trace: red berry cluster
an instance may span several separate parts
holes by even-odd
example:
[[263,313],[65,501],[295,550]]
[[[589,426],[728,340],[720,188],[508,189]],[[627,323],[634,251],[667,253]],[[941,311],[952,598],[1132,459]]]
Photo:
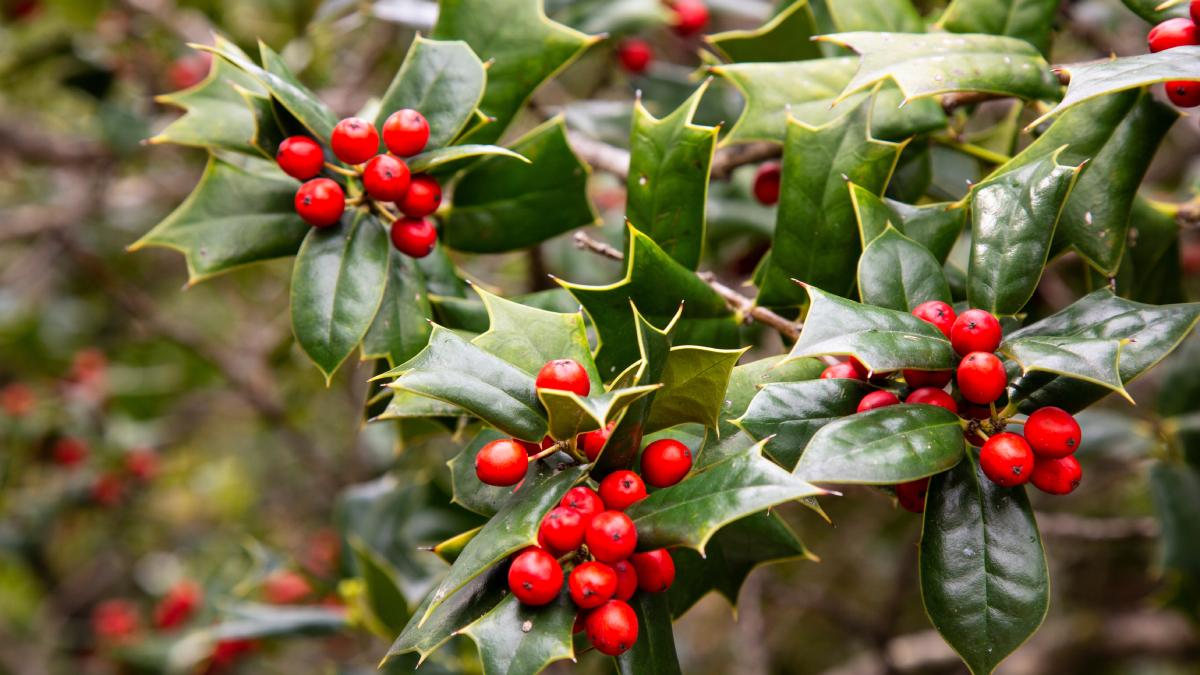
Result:
[[[403,108],[389,116],[383,126],[382,140],[389,153],[379,154],[380,135],[373,124],[360,118],[344,118],[334,128],[330,141],[333,155],[354,169],[347,170],[325,164],[325,151],[318,142],[307,136],[292,136],[281,142],[276,155],[278,165],[289,175],[304,182],[296,193],[294,205],[301,218],[315,227],[327,227],[339,222],[348,203],[342,186],[333,178],[317,176],[327,167],[334,176],[346,175],[358,177],[375,210],[392,220],[391,239],[395,247],[404,254],[417,258],[426,256],[432,251],[437,239],[436,227],[426,217],[436,211],[441,201],[441,189],[437,179],[427,174],[411,175],[408,165],[401,159],[421,152],[428,142],[430,131],[429,124],[419,111]],[[404,216],[396,219],[384,205],[392,202]]]
[[[683,38],[700,34],[706,27],[709,21],[709,11],[707,5],[701,0],[666,0],[665,3],[671,11],[671,26],[674,32]],[[622,69],[633,74],[641,74],[647,71],[653,60],[654,55],[652,45],[646,40],[636,37],[630,37],[621,41],[617,47],[617,57]]]
[[[1188,45],[1200,45],[1200,35],[1197,28],[1200,23],[1200,0],[1190,0],[1190,18],[1179,17],[1166,20],[1153,27],[1147,35],[1148,46],[1152,53]],[[1176,106],[1190,108],[1200,105],[1200,81],[1167,81],[1165,85],[1167,96]]]

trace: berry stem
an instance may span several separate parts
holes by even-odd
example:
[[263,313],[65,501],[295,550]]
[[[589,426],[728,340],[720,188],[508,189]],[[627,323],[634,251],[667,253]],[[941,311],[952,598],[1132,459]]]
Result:
[[371,199],[371,206],[378,214],[390,223],[396,222],[399,219],[393,214],[381,203]]
[[357,177],[360,175],[358,171],[344,168],[328,162],[323,165],[326,169],[341,175],[351,177]]
[[569,441],[557,441],[555,444],[529,457],[529,461],[532,462],[539,460],[554,454],[560,451],[566,451]]

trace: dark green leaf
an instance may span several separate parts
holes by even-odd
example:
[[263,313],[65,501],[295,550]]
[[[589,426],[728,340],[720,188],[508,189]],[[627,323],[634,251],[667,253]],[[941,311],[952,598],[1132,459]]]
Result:
[[725,394],[733,368],[748,348],[733,350],[721,350],[704,347],[679,346],[671,349],[661,376],[662,389],[655,395],[645,426],[646,433],[688,422],[698,423],[716,429],[725,401]]
[[392,398],[384,412],[374,419],[379,421],[395,419],[439,417],[451,417],[464,416],[468,414],[465,410],[449,403],[404,390],[393,390]]
[[821,49],[810,37],[819,33],[811,9],[806,0],[793,3],[757,29],[728,31],[705,37],[711,46],[729,62],[787,62],[821,58]]
[[[756,360],[736,367],[732,370],[724,399],[725,403],[720,415],[719,436],[725,437],[737,434],[738,428],[732,421],[744,415],[760,388],[771,383],[782,382],[795,382],[816,379],[825,368],[825,364],[816,359],[801,359],[785,361],[785,354]],[[766,449],[767,454],[771,453],[770,449]]]
[[1045,54],[1049,53],[1051,33],[1059,4],[1058,0],[953,0],[938,22],[939,27],[953,33],[977,33],[1015,37],[1029,42]]
[[363,340],[363,358],[386,358],[391,366],[400,365],[415,356],[427,344],[431,330],[428,320],[432,311],[426,292],[423,275],[414,260],[389,247],[391,259],[383,299],[373,322]]
[[366,543],[354,537],[350,542],[358,573],[363,580],[367,605],[374,620],[391,635],[398,634],[410,618],[409,607],[396,579],[398,574],[388,563],[372,551]]
[[1155,463],[1150,472],[1150,487],[1155,507],[1162,529],[1163,565],[1175,574],[1193,578],[1200,574],[1200,481],[1200,472],[1194,467],[1183,464],[1162,461]]
[[850,379],[814,379],[806,381],[770,384],[762,388],[750,403],[744,415],[734,422],[754,439],[766,441],[764,452],[786,469],[793,469],[815,433],[824,426],[856,412],[860,399],[875,388],[864,382]]
[[620,413],[637,401],[659,389],[660,385],[649,385],[636,387],[621,388],[583,398],[572,392],[551,390],[539,390],[538,395],[547,411],[549,419],[549,435],[556,440],[566,440],[574,438],[581,433],[604,427],[610,421],[615,421]]
[[1130,288],[1123,294],[1136,301],[1154,304],[1166,304],[1180,302],[1185,299],[1182,282],[1179,227],[1171,209],[1141,198],[1135,198],[1130,216],[1127,253],[1122,258],[1122,267],[1130,270]]
[[1030,336],[1022,338],[1004,341],[999,350],[1018,364],[1024,374],[1036,371],[1050,373],[1103,386],[1120,394],[1132,402],[1122,383],[1118,364],[1122,345],[1121,340],[1113,338],[1090,338],[1046,336]]
[[213,641],[322,635],[335,634],[348,628],[346,613],[339,609],[323,607],[286,607],[253,603],[239,603],[225,609],[226,618],[216,625],[192,635],[189,639],[209,639]]
[[890,223],[906,236],[924,247],[941,263],[945,261],[964,226],[968,209],[953,203],[934,203],[914,206],[890,199],[881,198],[861,186],[850,184],[850,192],[859,226],[862,243],[864,247],[885,231],[886,225]]
[[572,627],[577,611],[568,594],[564,593],[554,602],[541,608],[522,605],[514,596],[509,596],[489,612],[459,631],[474,641],[479,649],[484,675],[519,675],[539,673],[554,661],[574,658]]
[[924,31],[924,25],[912,2],[908,0],[813,0],[814,11],[820,8],[820,12],[833,30],[844,31],[884,31],[904,33],[920,33]]
[[[474,466],[476,456],[483,446],[492,441],[509,437],[491,428],[483,428],[463,448],[461,452],[448,462],[450,470],[453,494],[453,502],[473,512],[486,516],[492,516],[514,495],[514,486],[491,486],[480,481],[476,475]],[[549,467],[544,462],[532,463],[527,477],[549,472]]]
[[672,627],[672,613],[667,593],[657,593],[639,592],[632,598],[630,603],[636,614],[639,626],[638,638],[632,648],[616,658],[618,671],[623,675],[639,675],[650,673],[657,675],[681,675]]
[[408,108],[420,111],[429,123],[430,133],[427,149],[437,149],[446,146],[461,132],[470,120],[482,98],[487,78],[484,65],[465,42],[446,42],[427,39],[418,34],[414,39],[400,69],[380,101],[376,124],[380,130],[387,118],[396,110]]
[[421,662],[448,641],[455,633],[484,615],[499,604],[508,594],[506,566],[496,565],[471,580],[433,607],[434,593],[430,592],[393,644],[384,659],[385,664],[401,654],[418,652]]
[[603,386],[592,359],[582,312],[562,313],[539,308],[502,298],[475,285],[474,289],[481,299],[488,318],[488,329],[471,343],[519,368],[534,377],[548,361],[558,359],[573,359],[587,371],[593,392],[600,392]]
[[1173,17],[1188,17],[1188,5],[1184,2],[1169,3],[1174,6],[1159,10],[1159,6],[1166,4],[1163,0],[1122,0],[1125,6],[1146,21],[1152,24],[1156,24]]
[[918,243],[906,237],[893,227],[889,227],[866,246],[858,262],[858,286],[863,302],[902,311],[910,311],[923,302],[934,300],[951,301],[951,295],[939,262],[930,252]]

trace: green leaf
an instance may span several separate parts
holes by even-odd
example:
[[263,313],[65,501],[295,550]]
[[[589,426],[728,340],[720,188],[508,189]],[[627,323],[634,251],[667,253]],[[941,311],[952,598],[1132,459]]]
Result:
[[366,599],[372,618],[391,634],[398,634],[410,618],[409,605],[397,581],[398,573],[384,560],[370,549],[366,543],[356,537],[349,541],[358,572],[364,583]]
[[788,359],[829,355],[854,356],[873,372],[890,372],[906,368],[926,370],[948,370],[956,367],[958,358],[943,334],[930,324],[906,312],[864,305],[832,295],[814,287],[807,286],[811,304],[804,326]]
[[484,675],[519,675],[539,673],[553,662],[574,658],[572,627],[577,611],[568,594],[562,593],[554,603],[540,607],[527,607],[510,595],[492,610],[460,631],[474,641],[479,649]]
[[449,144],[467,126],[482,98],[487,78],[484,65],[465,42],[429,40],[418,34],[414,39],[400,69],[380,101],[376,127],[381,129],[387,118],[395,111],[407,108],[419,110],[429,123],[430,131],[427,149],[439,149]]
[[770,257],[763,271],[757,303],[770,306],[797,305],[804,301],[804,291],[791,280],[796,279],[827,289],[844,296],[850,294],[855,282],[855,265],[861,252],[856,218],[847,183],[851,182],[877,194],[882,193],[904,145],[874,140],[869,134],[870,100],[821,127],[813,127],[790,120],[784,150],[782,185],[775,233]]
[[294,255],[312,228],[296,215],[293,201],[298,184],[269,162],[247,158],[236,165],[228,159],[210,156],[208,164],[196,187],[188,198],[165,219],[128,249],[134,251],[147,247],[163,247],[178,251],[185,256],[190,285],[243,266],[267,260]]
[[918,243],[906,237],[893,227],[888,227],[884,232],[868,244],[858,261],[858,286],[863,302],[902,311],[910,311],[923,302],[931,300],[952,301],[950,290],[938,261],[930,252]]
[[1162,565],[1185,579],[1195,579],[1200,573],[1200,548],[1197,544],[1200,539],[1200,471],[1185,464],[1162,461],[1154,464],[1150,471],[1150,491],[1162,530]]
[[598,39],[549,20],[544,14],[541,0],[443,0],[439,5],[438,19],[432,37],[442,40],[464,40],[481,59],[493,62],[489,69],[487,86],[479,108],[495,120],[470,134],[466,140],[475,143],[490,143],[500,138],[534,91],[545,81],[564,69]]
[[345,611],[332,608],[304,606],[290,607],[245,602],[225,607],[226,619],[191,636],[189,640],[211,640],[215,642],[224,640],[291,637],[335,634],[347,629],[348,623]]
[[603,384],[593,362],[582,312],[561,313],[542,309],[499,297],[477,286],[473,286],[482,301],[488,320],[488,330],[473,340],[473,344],[519,368],[534,378],[547,362],[557,359],[572,359],[582,365],[587,372],[593,392],[602,390]]
[[967,281],[967,292],[970,305],[1001,316],[1015,315],[1029,300],[1036,289],[1049,254],[1051,242],[1064,205],[1081,168],[1058,164],[1059,153],[1053,153],[1036,162],[994,174],[973,189],[971,197],[972,238]]
[[686,268],[695,269],[699,264],[705,237],[705,215],[710,167],[716,145],[718,128],[696,125],[692,120],[707,86],[706,81],[675,111],[661,119],[654,118],[641,104],[640,99],[635,103],[630,144],[630,166],[626,183],[628,221],[656,242],[662,250]]
[[880,81],[890,79],[896,82],[907,100],[958,91],[980,91],[1033,100],[1058,98],[1060,88],[1057,78],[1036,48],[1021,39],[989,35],[913,34],[848,32],[824,36],[820,39],[851,48],[862,56],[860,68],[845,89],[843,96],[865,89]]
[[432,552],[445,562],[449,564],[453,564],[466,546],[481,530],[482,525],[440,542],[432,547]]
[[339,366],[361,342],[372,324],[383,298],[388,275],[390,247],[386,231],[379,221],[362,210],[346,211],[340,224],[326,228],[312,228],[301,247],[293,271],[290,301],[293,331],[300,346],[325,376],[328,383]]
[[432,311],[425,287],[424,278],[414,260],[389,247],[391,260],[386,280],[386,288],[378,312],[363,340],[362,349],[363,358],[386,358],[391,366],[402,364],[416,355],[428,342],[431,328],[428,320]]
[[594,224],[598,219],[585,193],[589,170],[575,155],[567,141],[562,117],[556,117],[531,131],[513,143],[513,150],[530,160],[528,164],[518,164],[503,156],[488,158],[475,165],[462,176],[455,188],[453,206],[443,227],[442,239],[449,248],[476,253],[496,253],[528,247],[577,227]]
[[[742,63],[710,67],[710,72],[725,79],[737,89],[745,100],[745,107],[721,144],[725,145],[753,141],[785,142],[789,118],[813,126],[823,125],[843,115],[845,109],[855,108],[871,97],[868,91],[842,98],[837,108],[833,107],[859,66],[855,56],[780,63]],[[947,122],[941,106],[934,100],[916,100],[900,108],[903,96],[895,84],[887,83],[877,92],[872,118],[871,134],[878,139],[898,141],[916,134],[942,128]]]
[[864,247],[884,232],[889,223],[903,234],[928,250],[940,264],[945,261],[963,229],[968,210],[956,203],[933,203],[914,206],[893,200],[879,197],[861,186],[850,184],[851,196],[859,226],[862,243]]
[[167,143],[212,149],[222,149],[255,154],[261,152],[253,142],[257,127],[254,110],[238,88],[255,95],[265,95],[265,90],[255,78],[222,59],[215,59],[208,74],[203,81],[186,90],[157,97],[156,102],[181,108],[187,112],[149,140],[151,144]]
[[671,349],[661,376],[662,388],[654,398],[645,427],[647,433],[689,422],[699,423],[711,428],[717,428],[732,370],[740,358],[749,349],[722,350],[705,347],[679,346]]
[[814,10],[818,5],[823,9],[822,13],[830,25],[841,31],[884,31],[904,33],[920,33],[924,31],[924,23],[910,0],[814,0]]
[[458,145],[428,150],[410,158],[406,162],[413,173],[429,172],[439,168],[469,158],[486,156],[516,159],[526,164],[530,164],[531,160],[517,152],[506,148],[494,145],[469,144],[467,145]]
[[704,554],[709,540],[724,526],[751,514],[781,503],[824,493],[824,491],[798,478],[762,456],[762,443],[749,451],[716,464],[702,472],[693,474],[674,486],[656,491],[626,511],[638,530],[638,550],[645,550],[683,545]]
[[938,406],[905,404],[887,407],[853,415],[830,423],[818,430],[804,450],[793,473],[809,482],[890,485],[911,481],[945,471],[959,463],[963,455],[965,444],[960,421],[954,413]]
[[1030,336],[1014,340],[1006,340],[1001,346],[999,351],[1014,360],[1025,374],[1036,371],[1050,373],[1099,385],[1118,393],[1132,403],[1132,399],[1123,386],[1118,365],[1122,343],[1120,339],[1041,336]]
[[384,659],[384,664],[394,660],[397,655],[413,652],[419,653],[421,662],[452,638],[455,633],[484,615],[499,604],[509,594],[506,579],[508,570],[502,565],[496,565],[469,581],[458,590],[434,605],[435,592],[430,592],[392,645]]
[[[480,429],[454,458],[447,463],[450,470],[453,495],[453,502],[475,513],[489,517],[495,515],[514,494],[514,486],[494,486],[488,485],[479,480],[475,473],[475,458],[484,445],[492,441],[507,438],[507,435],[490,428]],[[549,475],[549,466],[543,462],[531,463],[526,479],[533,475]]]
[[[753,361],[733,368],[724,397],[725,403],[720,415],[719,436],[724,437],[736,434],[739,429],[734,420],[744,415],[761,388],[768,384],[780,382],[796,382],[817,379],[826,365],[817,359],[801,359],[785,361],[786,355],[778,355]],[[765,452],[770,456],[771,452],[769,447]]]
[[707,36],[703,38],[728,62],[787,62],[821,58],[820,46],[810,39],[819,33],[812,11],[807,0],[800,0],[791,4],[755,30],[733,30]]
[[[1130,270],[1130,290],[1123,294],[1136,301],[1154,304],[1168,304],[1182,301],[1185,297],[1182,281],[1179,228],[1172,210],[1163,205],[1152,203],[1143,198],[1135,198],[1131,212],[1127,237],[1129,241],[1127,254],[1122,257],[1122,267]],[[1077,185],[1076,190],[1082,190],[1083,186]]]
[[681,675],[672,627],[672,613],[667,593],[638,592],[629,602],[637,616],[639,628],[638,637],[632,648],[616,658],[618,672],[624,675],[640,675],[646,673],[657,675]]
[[391,399],[385,411],[371,421],[395,420],[416,418],[439,417],[455,417],[467,415],[466,411],[452,404],[408,391],[394,390]]
[[1048,54],[1055,17],[1060,3],[1056,0],[953,0],[938,22],[939,27],[952,33],[976,33],[1007,36],[1022,39],[1036,47],[1043,54]]
[[977,466],[977,455],[973,450],[956,469],[932,479],[927,497],[919,563],[923,603],[934,626],[976,675],[987,674],[1041,626],[1049,603],[1049,582],[1045,555],[1034,516],[1023,488],[1009,489],[998,486],[984,476]]
[[[1161,0],[1122,0],[1123,4],[1140,17],[1151,24],[1157,24],[1167,19],[1175,17],[1188,17],[1188,7],[1186,3],[1180,2],[1165,2]],[[1164,5],[1172,5],[1163,9],[1158,9]]]
[[656,384],[645,386],[622,388],[583,398],[572,392],[549,390],[539,390],[538,394],[548,413],[549,421],[549,435],[556,440],[567,440],[575,437],[581,433],[601,428],[618,417],[620,413],[635,402],[659,389],[661,385]]
[[754,439],[766,442],[764,452],[783,467],[790,470],[794,468],[812,437],[825,425],[856,413],[861,398],[875,389],[865,382],[849,379],[814,379],[806,381],[770,384],[760,389],[743,416],[734,422]]

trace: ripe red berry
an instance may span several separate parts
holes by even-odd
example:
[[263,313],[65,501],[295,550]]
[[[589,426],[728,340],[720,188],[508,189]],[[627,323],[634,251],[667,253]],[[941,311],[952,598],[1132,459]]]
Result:
[[675,0],[671,7],[674,11],[673,26],[676,33],[682,36],[689,36],[699,33],[704,30],[709,20],[709,12],[707,6],[700,0]]
[[577,445],[585,454],[589,462],[594,462],[599,456],[604,445],[605,445],[615,426],[615,422],[608,424],[606,427],[581,434],[577,437]]
[[857,412],[864,412],[888,406],[899,404],[900,400],[896,395],[888,391],[880,390],[869,393],[861,399],[857,407]]
[[106,640],[117,641],[128,639],[137,632],[139,622],[137,608],[131,601],[123,599],[111,599],[98,603],[91,613],[91,623],[93,632],[96,636]]
[[99,476],[92,485],[91,494],[93,501],[100,506],[108,508],[114,507],[120,504],[125,497],[126,486],[120,475],[114,472],[108,472]]
[[986,476],[997,484],[1006,487],[1012,487],[1023,484],[1029,480],[1034,468],[1034,455],[1027,442],[1018,434],[1004,432],[990,437],[984,444],[980,452],[980,464]]
[[440,205],[442,196],[440,185],[434,177],[426,174],[420,174],[412,176],[407,192],[396,204],[405,215],[416,218],[428,216],[436,211]]
[[952,346],[959,355],[965,355],[972,352],[994,352],[1000,344],[1002,336],[999,321],[991,314],[983,310],[971,309],[966,311],[956,319],[952,327],[950,337]]
[[279,145],[276,156],[277,162],[281,169],[290,176],[299,180],[307,180],[318,175],[323,167],[325,159],[323,150],[317,142],[306,136],[297,136],[288,137]]
[[954,374],[952,370],[936,371],[913,370],[905,369],[903,373],[905,381],[910,387],[917,388],[930,387],[941,388],[950,382]]
[[627,38],[618,45],[617,52],[618,59],[623,69],[634,74],[640,74],[646,71],[653,59],[653,51],[651,45],[644,40],[637,38]]
[[1189,108],[1200,105],[1200,82],[1192,81],[1168,81],[1165,86],[1167,95],[1170,101],[1178,107]]
[[8,415],[14,417],[23,417],[31,412],[37,404],[35,393],[26,385],[19,382],[13,382],[0,389],[0,408]]
[[781,180],[781,163],[777,161],[768,161],[759,166],[754,178],[753,189],[755,197],[761,204],[770,206],[776,204],[779,200]]
[[863,380],[866,378],[861,376],[853,364],[846,362],[841,362],[827,367],[820,375],[820,379],[850,379]]
[[583,516],[577,511],[566,507],[560,506],[551,510],[544,518],[539,528],[539,542],[545,547],[557,553],[561,554],[576,550],[583,544],[585,529]]
[[316,227],[326,227],[338,223],[345,209],[345,195],[340,185],[329,178],[315,178],[302,184],[295,195],[294,208],[303,220]]
[[390,155],[376,155],[367,162],[362,175],[363,185],[368,195],[373,199],[380,201],[393,202],[403,198],[409,188],[410,180],[410,172],[406,162]]
[[568,588],[572,599],[576,605],[582,609],[591,609],[599,606],[613,598],[617,590],[618,580],[616,572],[609,566],[599,562],[590,561],[581,564],[572,571],[568,579]]
[[1078,487],[1082,477],[1082,469],[1078,460],[1073,455],[1059,458],[1036,457],[1032,474],[1031,481],[1036,487],[1044,492],[1055,495],[1063,495],[1071,493]]
[[634,471],[620,470],[606,476],[599,484],[599,494],[607,509],[622,511],[647,496],[646,488],[641,478]]
[[270,604],[293,604],[301,602],[310,597],[313,591],[311,584],[302,574],[289,570],[278,570],[270,575],[264,580],[262,589],[264,598]]
[[1190,16],[1194,24],[1200,25],[1200,0],[1191,0],[1189,9],[1190,11]]
[[[175,89],[188,89],[201,83],[210,72],[212,59],[212,54],[207,52],[198,52],[183,56],[173,61],[167,73],[169,81]],[[36,2],[18,3],[20,4],[36,5]]]
[[957,414],[958,410],[957,402],[950,395],[940,388],[930,387],[923,387],[915,390],[906,397],[905,403],[912,404],[924,404],[938,406]]
[[672,558],[666,549],[658,549],[641,553],[635,553],[630,559],[636,571],[639,589],[647,592],[656,593],[666,591],[673,583],[675,576],[675,566]]
[[895,486],[896,496],[901,507],[913,513],[923,513],[930,480],[929,476],[921,479],[900,484]]
[[159,463],[157,453],[147,448],[139,448],[128,451],[124,459],[125,469],[134,477],[143,482],[149,482],[158,472]]
[[958,388],[964,398],[971,402],[983,405],[992,403],[1001,397],[1007,384],[1007,376],[1002,363],[992,352],[971,352],[961,360],[956,373],[956,380]]
[[587,617],[585,627],[589,639],[598,652],[611,656],[620,655],[632,647],[638,638],[638,622],[636,614],[628,604],[620,600],[611,600],[590,613]]
[[511,564],[508,574],[508,585],[513,594],[523,604],[537,606],[548,604],[557,598],[563,584],[563,572],[559,563],[551,554],[539,548],[529,548],[519,554]]
[[578,486],[569,490],[560,502],[560,506],[566,507],[578,511],[583,518],[585,529],[594,516],[605,510],[602,500],[596,492],[587,486]]
[[610,565],[617,576],[617,588],[614,597],[619,600],[628,601],[634,594],[638,588],[638,578],[637,573],[632,563],[628,560],[623,560]]
[[499,439],[490,442],[481,448],[475,459],[475,469],[478,479],[485,484],[496,486],[505,486],[514,485],[524,478],[528,470],[529,461],[528,456],[520,444],[511,439]]
[[415,258],[422,258],[430,254],[436,246],[437,238],[437,231],[434,225],[429,219],[404,217],[397,220],[391,225],[390,234],[391,240],[395,248],[406,255]]
[[86,460],[89,454],[88,445],[80,439],[72,437],[63,437],[56,440],[51,449],[51,454],[54,462],[60,466],[69,467],[78,465]]
[[351,117],[341,120],[333,129],[331,140],[332,150],[339,159],[348,164],[355,165],[363,163],[375,156],[379,149],[379,135],[373,124],[360,118]]
[[614,563],[627,558],[633,553],[637,542],[637,532],[631,519],[622,512],[609,510],[595,515],[589,524],[585,536],[585,541],[592,556],[601,562]]
[[384,144],[391,153],[403,157],[415,155],[423,151],[427,145],[430,134],[430,129],[427,119],[419,112],[412,109],[401,109],[391,114],[385,121],[382,131]]
[[184,580],[171,587],[155,607],[154,614],[154,623],[157,628],[164,630],[173,628],[185,622],[192,616],[202,603],[203,592],[199,585],[189,580]]
[[935,326],[944,334],[947,339],[951,339],[951,329],[957,317],[953,307],[943,301],[926,301],[913,309],[912,314],[917,317]]
[[1029,416],[1024,427],[1024,435],[1035,453],[1041,457],[1060,458],[1073,454],[1078,448],[1081,440],[1081,428],[1072,415],[1063,409],[1051,406],[1047,406],[1039,409]]
[[676,439],[660,439],[649,444],[643,451],[641,459],[641,472],[644,482],[655,487],[668,487],[679,483],[691,469],[693,460],[691,451],[686,445]]
[[1176,17],[1162,22],[1152,28],[1147,35],[1148,48],[1152,53],[1182,46],[1200,44],[1195,23],[1188,18]]
[[539,389],[548,389],[574,392],[581,397],[585,397],[589,394],[591,385],[587,372],[581,364],[571,359],[558,359],[547,362],[540,370],[535,381],[535,386]]

